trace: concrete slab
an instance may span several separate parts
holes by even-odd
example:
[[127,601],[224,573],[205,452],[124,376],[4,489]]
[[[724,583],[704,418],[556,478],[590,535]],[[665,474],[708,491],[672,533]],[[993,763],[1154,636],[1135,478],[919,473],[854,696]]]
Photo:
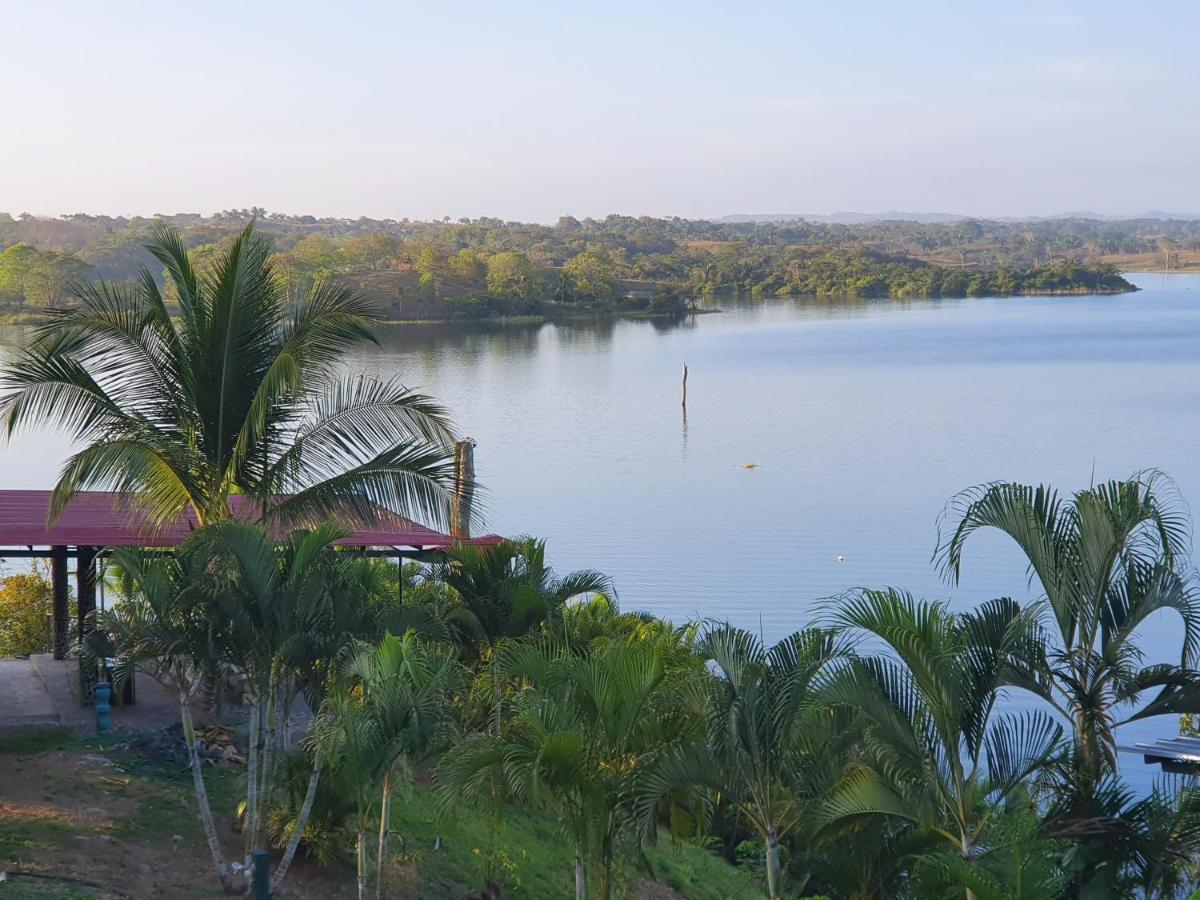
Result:
[[0,658],[0,730],[56,727],[62,724],[57,708],[31,660],[16,658]]
[[[83,705],[77,696],[71,670],[79,664],[74,660],[54,660],[50,654],[40,654],[26,659],[0,658],[0,731],[64,726],[83,735],[95,730],[95,707]],[[162,728],[178,720],[178,703],[170,692],[148,675],[139,672],[136,677],[136,703],[126,707],[112,706],[113,731],[138,731]]]

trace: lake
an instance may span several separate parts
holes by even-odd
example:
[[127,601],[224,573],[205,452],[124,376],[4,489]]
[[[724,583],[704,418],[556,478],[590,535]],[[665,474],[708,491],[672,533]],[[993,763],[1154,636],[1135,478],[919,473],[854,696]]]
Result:
[[[409,326],[389,330],[381,345],[351,359],[354,370],[402,377],[448,404],[461,430],[475,439],[489,531],[544,536],[558,571],[594,567],[615,576],[622,606],[672,618],[725,618],[775,639],[811,620],[823,599],[856,586],[896,586],[964,608],[998,595],[1028,597],[1026,573],[1018,555],[999,537],[981,534],[971,543],[960,588],[946,586],[930,563],[939,513],[955,491],[998,478],[1052,483],[1066,491],[1152,467],[1173,475],[1184,497],[1200,503],[1200,276],[1133,275],[1141,292],[1119,296],[851,302],[773,300],[738,305],[673,326],[641,321],[536,326]],[[21,438],[6,452],[0,487],[50,487],[67,446],[62,440]],[[1148,659],[1177,657],[1180,637],[1175,622],[1160,618],[1142,628]],[[1163,736],[1174,729],[1173,719],[1140,725],[1125,738]],[[1151,770],[1126,756],[1125,773],[1142,783]],[[687,417],[679,406],[683,364],[690,369]]]

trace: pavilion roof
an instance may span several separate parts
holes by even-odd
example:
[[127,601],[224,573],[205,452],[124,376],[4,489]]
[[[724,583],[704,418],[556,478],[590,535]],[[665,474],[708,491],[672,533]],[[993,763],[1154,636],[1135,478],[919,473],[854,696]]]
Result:
[[[190,510],[174,523],[158,525],[152,523],[129,495],[107,492],[79,492],[53,524],[47,524],[51,493],[47,490],[0,490],[0,547],[86,546],[99,547],[129,546],[163,548],[178,547],[197,527],[197,520]],[[417,552],[446,549],[457,543],[490,545],[500,541],[499,537],[491,535],[460,541],[382,508],[377,518],[368,526],[360,527],[351,537],[335,542],[339,547],[400,548]],[[259,518],[253,498],[234,494],[230,499],[231,514],[236,518],[250,520]]]

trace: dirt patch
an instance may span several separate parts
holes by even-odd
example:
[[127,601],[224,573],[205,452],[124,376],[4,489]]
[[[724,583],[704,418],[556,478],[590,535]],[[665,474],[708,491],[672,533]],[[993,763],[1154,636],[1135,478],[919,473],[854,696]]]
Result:
[[[199,823],[190,776],[185,767],[116,749],[106,750],[53,750],[27,755],[6,755],[0,763],[0,870],[12,873],[10,888],[20,884],[23,893],[73,897],[202,898],[222,897]],[[240,860],[241,837],[232,829],[241,781],[236,767],[205,768],[211,803],[228,864]],[[352,895],[352,880],[298,858],[288,879],[288,891],[277,896],[337,898]]]

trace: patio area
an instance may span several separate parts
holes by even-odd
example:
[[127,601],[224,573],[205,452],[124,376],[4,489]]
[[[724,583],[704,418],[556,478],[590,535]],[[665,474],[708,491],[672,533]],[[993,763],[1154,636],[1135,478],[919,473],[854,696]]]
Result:
[[[96,727],[94,707],[81,704],[72,681],[72,670],[79,664],[73,660],[55,660],[51,654],[39,654],[28,658],[0,658],[0,743],[7,732],[44,728],[66,728],[80,734],[93,733]],[[138,672],[135,685],[137,703],[124,707],[112,706],[113,731],[137,731],[158,729],[178,721],[178,702],[164,687],[147,675]]]

